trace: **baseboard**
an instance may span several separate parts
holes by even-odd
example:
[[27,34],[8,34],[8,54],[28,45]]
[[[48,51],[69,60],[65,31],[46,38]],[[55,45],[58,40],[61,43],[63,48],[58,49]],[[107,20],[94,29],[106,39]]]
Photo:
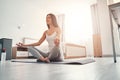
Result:
[[[104,55],[101,57],[113,57],[113,55]],[[120,55],[116,55],[116,57],[120,57]]]

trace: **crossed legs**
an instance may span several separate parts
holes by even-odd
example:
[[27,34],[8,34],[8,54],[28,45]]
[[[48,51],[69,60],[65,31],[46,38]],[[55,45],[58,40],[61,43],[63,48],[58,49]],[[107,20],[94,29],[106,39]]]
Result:
[[35,57],[39,60],[44,62],[57,61],[61,61],[60,56],[61,56],[60,53],[59,47],[57,47],[55,46],[50,52],[46,53],[43,52],[39,50],[38,49],[31,46],[29,48],[28,46],[28,51]]

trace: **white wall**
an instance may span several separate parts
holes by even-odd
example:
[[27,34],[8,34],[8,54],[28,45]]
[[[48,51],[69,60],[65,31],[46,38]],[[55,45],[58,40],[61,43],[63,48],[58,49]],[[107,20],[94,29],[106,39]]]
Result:
[[107,0],[107,3],[108,5],[120,2],[120,0]]
[[114,3],[120,2],[120,0],[113,0]]
[[[41,10],[39,5],[41,5],[41,9],[43,7],[42,2],[39,2],[39,4],[33,2],[29,0],[30,1],[26,0],[0,0],[0,12],[1,10],[0,17],[1,17],[0,20],[1,24],[0,22],[0,29],[1,27],[0,32],[1,32],[0,37],[5,37],[14,39],[13,40],[13,44],[14,44],[24,37],[28,37],[39,38],[46,27],[43,22],[44,22],[45,15],[42,14],[43,10],[42,9]],[[22,29],[18,29],[18,26],[22,27],[20,28]]]
[[[39,39],[41,36],[43,32],[43,31],[47,29],[45,20],[46,18],[46,14],[51,12],[57,15],[58,14],[65,14],[65,38],[66,42],[69,42],[83,45],[87,46],[87,53],[93,54],[92,33],[92,27],[90,5],[96,2],[96,0],[57,0],[0,0],[0,38],[6,37],[7,38],[12,38],[13,40],[13,45],[22,40],[23,37],[30,37]],[[20,26],[20,30],[19,28]]]

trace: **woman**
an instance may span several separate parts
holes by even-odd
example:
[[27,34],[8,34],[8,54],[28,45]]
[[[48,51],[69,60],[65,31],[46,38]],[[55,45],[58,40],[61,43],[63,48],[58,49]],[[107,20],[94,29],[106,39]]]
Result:
[[[30,44],[24,44],[22,43],[16,44],[20,47],[27,47],[29,52],[34,56],[37,57],[37,61],[47,62],[48,63],[52,61],[62,61],[63,59],[63,55],[60,44],[60,35],[61,31],[57,23],[56,18],[54,14],[48,14],[46,17],[46,21],[48,28],[48,30],[44,31],[44,32],[42,36],[38,42]],[[34,47],[34,46],[38,46],[42,44],[45,39],[47,40],[49,47],[49,52],[47,53],[45,53],[35,48]]]

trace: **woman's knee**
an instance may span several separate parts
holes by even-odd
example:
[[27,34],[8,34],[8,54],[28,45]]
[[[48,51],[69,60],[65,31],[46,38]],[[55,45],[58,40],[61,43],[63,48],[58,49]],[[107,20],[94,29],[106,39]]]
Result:
[[50,52],[48,57],[51,59],[58,58],[60,55],[60,51],[58,47],[54,47],[51,52]]
[[32,46],[29,46],[28,48],[28,52],[29,52],[35,57],[36,57],[38,60],[41,56],[37,50]]
[[33,46],[28,46],[28,51],[31,52],[29,51],[33,50]]

